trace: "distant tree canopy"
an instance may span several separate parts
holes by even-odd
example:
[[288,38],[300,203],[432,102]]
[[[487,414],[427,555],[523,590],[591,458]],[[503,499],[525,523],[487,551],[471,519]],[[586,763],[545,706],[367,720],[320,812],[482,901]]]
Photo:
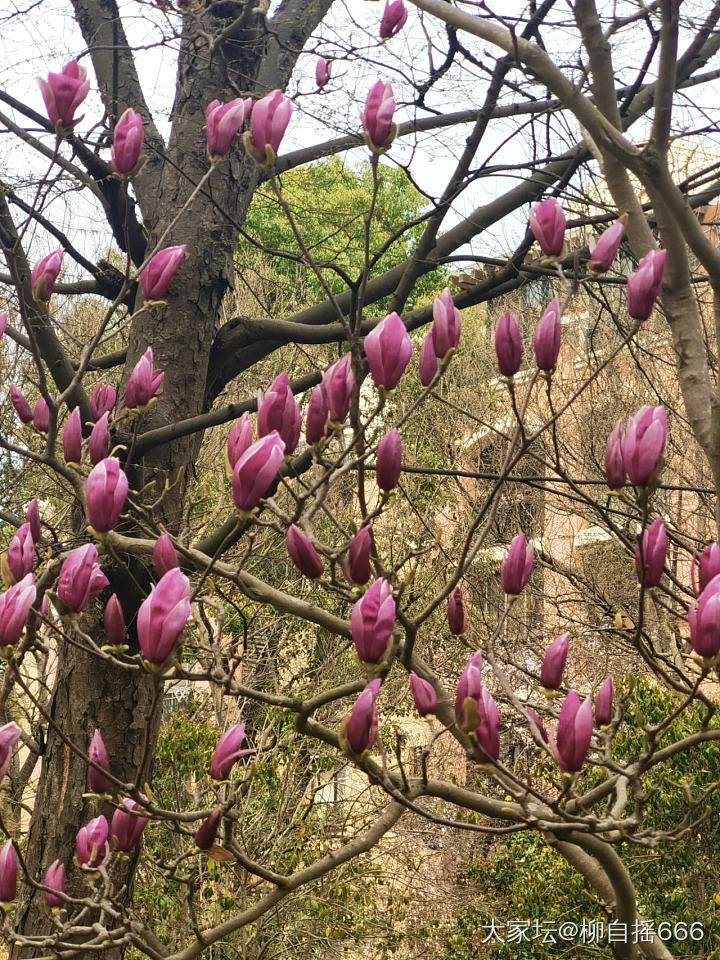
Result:
[[[429,209],[428,201],[415,187],[402,168],[382,163],[377,165],[377,191],[373,205],[373,169],[369,163],[351,165],[337,156],[285,172],[279,179],[285,204],[291,214],[305,250],[317,264],[315,269],[303,261],[303,252],[287,215],[270,184],[263,184],[254,195],[238,247],[237,266],[248,287],[253,288],[253,267],[261,272],[258,254],[263,251],[262,262],[272,262],[272,275],[288,282],[288,289],[278,292],[278,297],[286,299],[291,289],[294,303],[305,305],[324,295],[325,291],[316,271],[320,273],[331,291],[336,294],[347,288],[345,276],[356,283],[369,262],[369,277],[376,276],[406,261],[416,248],[424,229],[424,215]],[[445,267],[420,277],[408,301],[410,307],[424,302],[433,292],[447,281],[449,273]],[[371,307],[372,313],[382,314],[385,300]]]

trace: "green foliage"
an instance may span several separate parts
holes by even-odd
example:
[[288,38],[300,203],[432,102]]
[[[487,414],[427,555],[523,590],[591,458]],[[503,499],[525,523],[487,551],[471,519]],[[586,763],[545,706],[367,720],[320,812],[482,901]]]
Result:
[[[373,193],[373,173],[369,163],[353,169],[336,156],[283,174],[279,181],[284,201],[291,213],[305,249],[316,262],[324,264],[322,275],[334,293],[346,289],[346,284],[333,267],[343,271],[356,282],[365,266],[366,219],[370,211]],[[376,196],[369,236],[370,259],[389,241],[393,240],[371,272],[371,277],[402,263],[415,247],[425,225],[420,223],[394,237],[401,226],[421,215],[428,204],[401,169],[379,164]],[[256,192],[247,215],[245,229],[250,239],[241,240],[237,255],[240,272],[248,273],[256,263],[258,248],[301,257],[301,248],[271,185],[267,184]],[[272,271],[279,280],[287,281],[295,304],[305,306],[326,295],[316,274],[307,264],[273,256]],[[420,279],[416,284],[408,307],[427,300],[431,293],[444,284],[444,271],[439,270]],[[382,312],[381,303],[373,306],[373,311]]]
[[[470,863],[467,870],[469,884],[477,884],[477,900],[442,931],[445,939],[444,960],[473,960],[482,956],[502,960],[549,960],[563,953],[579,958],[613,956],[605,937],[600,946],[576,941],[544,945],[542,936],[521,942],[481,944],[490,931],[482,928],[494,919],[499,926],[518,919],[558,926],[569,921],[578,924],[608,919],[600,899],[586,886],[581,876],[537,833],[517,833],[496,844],[494,853]],[[704,821],[680,838],[653,849],[629,842],[618,849],[636,885],[638,913],[657,928],[663,921],[669,925],[703,923],[703,942],[663,938],[675,958],[718,957],[720,941],[720,870],[718,866],[720,809],[720,795],[716,789],[703,802]],[[648,797],[642,826],[668,831],[682,822],[688,810],[687,792],[698,798],[706,787],[720,778],[720,750],[711,742],[673,757],[662,769],[645,775],[643,785]],[[630,760],[646,748],[643,724],[657,724],[669,717],[681,701],[642,676],[625,680],[624,721],[612,745],[615,756]],[[703,707],[694,703],[673,720],[659,746],[680,740],[702,727]]]

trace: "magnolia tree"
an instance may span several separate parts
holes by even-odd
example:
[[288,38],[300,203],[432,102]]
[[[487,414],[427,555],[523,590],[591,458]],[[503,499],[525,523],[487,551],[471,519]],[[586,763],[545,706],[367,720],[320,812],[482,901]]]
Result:
[[[713,523],[720,468],[715,332],[720,309],[720,253],[704,218],[720,189],[711,137],[720,4],[698,3],[683,21],[677,0],[649,5],[536,2],[499,16],[483,5],[412,0],[347,9],[328,0],[284,0],[268,10],[244,1],[143,5],[76,1],[67,63],[47,44],[41,113],[20,100],[7,69],[0,98],[7,173],[0,192],[4,350],[18,378],[5,389],[4,468],[18,478],[1,516],[12,527],[3,561],[0,771],[8,788],[0,869],[3,932],[14,957],[141,954],[190,960],[253,925],[285,901],[375,847],[409,815],[483,836],[538,830],[581,875],[625,933],[607,946],[617,958],[673,956],[662,932],[632,938],[640,917],[624,851],[671,841],[701,822],[714,783],[688,788],[686,816],[664,832],[648,821],[649,779],[677,756],[720,737],[707,682],[720,652],[720,546],[663,522],[662,495],[682,487],[666,466],[667,422],[706,465],[713,489],[703,505]],[[491,611],[474,593],[472,566],[485,557],[511,482],[529,457],[540,480],[554,480],[626,550],[634,600],[612,627],[628,658],[677,695],[677,705],[624,757],[613,747],[627,720],[612,680],[566,670],[573,630],[550,617],[542,662],[508,664],[502,642],[523,594],[553,559],[521,528],[508,537]],[[343,836],[291,867],[260,845],[249,850],[243,825],[259,771],[278,743],[259,728],[263,709],[282,712],[287,753],[315,741],[353,764],[381,800],[349,821]],[[499,460],[494,474],[473,473],[472,464],[403,440],[442,391],[465,349],[460,310],[483,303],[493,323],[492,372],[468,387],[481,397],[491,377],[502,390],[503,428],[491,427]],[[370,159],[373,185],[363,219],[364,253],[356,273],[315,258],[303,240],[303,212],[283,197],[283,173],[324,156],[353,150]],[[291,315],[232,315],[235,254],[253,194],[268,188],[288,220],[295,251],[264,250],[312,271],[325,296]],[[219,738],[208,769],[196,769],[195,807],[158,805],[152,789],[164,685],[182,678],[244,708]],[[608,448],[593,478],[578,478],[565,461],[560,425],[628,355],[642,346],[656,305],[672,340],[675,362],[615,426],[582,442]],[[428,206],[418,221],[398,222],[388,247],[421,224],[420,236],[401,265],[383,271],[369,237],[384,166],[398,164],[424,189]],[[617,338],[568,396],[559,385],[565,317],[587,296],[605,301],[619,286],[623,294],[604,315]],[[133,907],[134,876],[149,854],[148,830],[180,840],[181,854],[152,863],[187,900],[186,927],[168,938]],[[193,865],[207,856],[231,862],[255,882],[210,918],[197,912]],[[161,119],[133,41],[138,14],[178,71],[169,123]],[[418,715],[436,717],[419,769],[411,776],[383,721],[404,697]],[[550,294],[532,313],[532,347],[524,343],[518,317],[493,305],[536,279]],[[405,307],[421,277],[454,264],[465,268],[464,282],[414,310]],[[520,776],[501,750],[501,729],[517,729],[545,763],[541,775]],[[292,625],[270,649],[271,669],[255,677],[244,654],[279,617]],[[432,775],[450,739],[468,759],[467,785]],[[441,477],[440,501],[462,492],[451,520],[410,481]],[[92,251],[72,219],[85,202],[105,233]],[[696,729],[679,740],[667,736],[674,720],[699,702],[705,707]],[[652,591],[677,640],[671,654],[656,644],[659,618],[648,613]],[[242,647],[224,625],[250,607],[263,616],[245,627]],[[222,428],[227,472],[202,447],[214,428]],[[468,407],[460,439],[469,451],[484,412]],[[281,547],[298,575],[266,560]],[[677,154],[698,145],[691,166],[678,167]],[[302,121],[304,147],[286,147]],[[660,396],[679,398],[667,412]]]

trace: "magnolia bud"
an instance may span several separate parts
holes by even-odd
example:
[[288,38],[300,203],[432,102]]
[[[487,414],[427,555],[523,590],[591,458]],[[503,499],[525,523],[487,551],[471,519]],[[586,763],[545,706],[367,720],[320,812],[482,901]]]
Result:
[[605,452],[604,467],[609,490],[617,491],[625,487],[626,475],[623,456],[623,445],[624,425],[622,421],[618,421],[608,439]]
[[591,243],[591,253],[588,268],[593,274],[600,274],[609,270],[614,261],[624,236],[624,222],[617,221],[605,230],[599,238]]
[[222,820],[223,812],[221,808],[216,808],[197,830],[194,836],[195,844],[202,850],[210,849],[214,843]]
[[376,580],[363,596],[354,604],[350,619],[352,637],[359,660],[367,664],[380,664],[386,660],[392,641],[392,635],[395,625],[396,606],[390,585],[386,579]]
[[416,708],[420,716],[423,717],[435,713],[437,706],[437,695],[433,686],[426,680],[418,676],[415,672],[410,672],[410,684],[413,697]]
[[553,299],[546,309],[533,334],[533,346],[536,363],[539,370],[549,373],[555,369],[561,343],[562,328],[560,318],[560,311],[557,300]]
[[662,518],[658,517],[644,532],[640,543],[635,548],[635,565],[638,582],[646,588],[653,588],[659,585],[664,571],[667,549],[667,533]]
[[144,142],[144,129],[142,117],[131,109],[127,108],[116,124],[113,134],[113,145],[111,151],[111,164],[116,173],[127,176],[132,174],[138,165],[140,153]]
[[93,422],[97,422],[101,417],[105,413],[111,414],[114,409],[117,397],[117,393],[114,387],[101,381],[94,387],[90,402],[90,409]]
[[126,640],[126,629],[122,607],[116,594],[112,594],[105,607],[103,619],[107,645],[114,647],[119,647],[125,644]]
[[164,372],[154,369],[152,348],[148,348],[136,364],[127,381],[125,393],[125,406],[131,410],[140,410],[145,408],[156,395],[158,390],[164,379]]
[[241,723],[227,730],[221,737],[213,754],[210,767],[210,774],[213,779],[219,782],[227,780],[234,765],[239,759],[252,755],[257,751],[253,749],[241,747],[245,739],[245,725]]
[[562,253],[566,222],[565,216],[556,198],[550,197],[535,206],[532,210],[529,217],[530,228],[543,253],[550,257],[557,257]]
[[261,165],[271,165],[275,159],[292,114],[293,108],[292,102],[278,89],[270,92],[253,106],[251,116],[251,133],[245,135],[244,141],[247,152]]
[[33,268],[31,272],[31,287],[33,298],[39,302],[46,302],[50,300],[61,268],[64,252],[62,248],[58,248],[39,261]]
[[169,571],[179,567],[179,563],[177,554],[170,538],[167,534],[163,534],[156,540],[153,550],[153,562],[157,572],[160,577],[164,576]]
[[626,289],[626,302],[629,315],[636,320],[641,321],[648,320],[661,289],[667,250],[652,250],[640,260],[636,271],[628,277]]
[[447,599],[447,619],[450,632],[454,635],[462,635],[465,631],[467,623],[467,617],[464,605],[463,595],[460,587],[456,586]]
[[103,533],[112,529],[117,522],[126,502],[129,486],[127,477],[116,458],[106,458],[98,463],[91,471],[86,482],[86,500],[89,523],[97,533]]
[[421,385],[425,387],[429,386],[438,372],[438,364],[432,336],[432,331],[428,330],[423,340],[419,356],[419,372]]
[[249,98],[245,100],[239,98],[223,104],[216,100],[207,105],[205,116],[206,120],[206,137],[209,156],[214,159],[226,156],[229,152],[233,141],[252,109],[252,100]]
[[407,21],[408,13],[403,0],[386,0],[385,6],[381,20],[379,34],[381,40],[387,40],[397,35]]
[[165,663],[173,652],[191,613],[190,597],[191,593],[189,581],[178,568],[173,568],[163,575],[140,606],[137,617],[137,631],[140,647],[144,657],[149,663],[161,666]]
[[360,757],[366,750],[373,748],[378,736],[378,713],[376,705],[377,696],[382,682],[380,678],[376,678],[369,683],[358,697],[349,715],[342,724],[340,734],[341,745],[355,756]]
[[99,816],[89,822],[79,830],[76,836],[76,850],[78,863],[82,866],[96,867],[104,860],[107,852],[107,842],[109,827],[105,816]]
[[283,372],[274,381],[267,393],[260,392],[258,398],[258,411],[257,415],[258,437],[265,437],[275,430],[285,444],[285,455],[290,456],[297,446],[301,429],[301,417],[300,410],[291,389],[288,374]]
[[384,435],[377,447],[376,460],[376,481],[382,493],[388,493],[393,490],[399,481],[401,472],[402,454],[402,442],[398,429],[393,429]]
[[373,543],[372,529],[368,526],[363,526],[354,536],[350,542],[346,559],[344,563],[344,571],[347,578],[352,584],[363,585],[371,578],[371,565],[370,560]]
[[520,332],[517,322],[512,314],[508,310],[499,318],[495,332],[495,348],[499,370],[502,376],[513,377],[520,369],[522,357],[522,345]]
[[288,553],[293,563],[301,573],[310,579],[315,579],[321,576],[324,569],[322,561],[312,543],[305,533],[295,524],[291,524],[286,535],[286,544]]
[[628,419],[622,441],[623,461],[628,478],[633,485],[645,486],[651,479],[657,468],[665,446],[667,435],[667,421],[664,407],[643,406],[636,414]]
[[95,466],[108,457],[110,445],[109,415],[106,411],[97,421],[93,426],[88,443],[88,447],[91,463]]
[[365,109],[361,112],[360,117],[367,142],[373,152],[378,153],[384,152],[389,148],[396,133],[396,128],[393,122],[395,103],[391,84],[378,79],[368,93],[365,103]]
[[0,851],[0,904],[10,904],[17,898],[17,881],[18,863],[16,851],[12,840],[8,840]]
[[503,591],[510,596],[516,596],[520,594],[527,583],[532,572],[534,561],[534,551],[523,534],[518,534],[511,542],[507,555],[501,565],[500,577]]
[[73,612],[81,612],[89,601],[95,597],[110,584],[97,562],[97,550],[94,544],[88,543],[72,551],[64,561],[60,571],[57,588],[57,594],[60,600]]
[[181,245],[161,250],[153,256],[140,273],[140,280],[142,291],[146,301],[159,302],[163,300],[185,257],[186,245]]
[[580,770],[585,759],[591,742],[593,727],[592,701],[589,697],[581,704],[578,693],[573,690],[568,694],[561,708],[554,740],[550,741],[556,760],[563,771],[573,773]]
[[606,726],[612,722],[613,710],[613,679],[610,675],[603,683],[597,692],[595,700],[595,723],[597,727]]
[[363,348],[368,361],[372,378],[376,387],[392,390],[396,387],[406,368],[412,354],[412,344],[405,325],[399,315],[394,312],[385,317],[365,338]]
[[66,463],[76,465],[80,464],[82,457],[82,427],[79,407],[75,407],[66,422],[64,427],[62,441],[64,458]]
[[71,60],[64,66],[59,74],[49,73],[46,79],[37,78],[48,116],[52,124],[70,130],[82,117],[76,119],[74,115],[77,108],[85,99],[89,91],[90,86],[85,69],[75,60]]
[[128,854],[138,846],[143,832],[148,822],[148,818],[138,815],[141,808],[137,801],[129,797],[125,797],[122,801],[120,807],[116,809],[113,815],[110,834],[113,848]]
[[48,868],[43,879],[43,885],[50,889],[43,892],[44,900],[48,907],[53,908],[58,908],[63,906],[65,902],[64,898],[57,894],[64,894],[65,890],[65,867],[61,864],[59,860],[55,860]]
[[540,683],[546,690],[558,690],[561,686],[569,648],[569,634],[565,633],[560,635],[548,646],[541,666]]
[[236,462],[232,476],[232,492],[235,505],[238,510],[247,513],[254,509],[273,483],[284,458],[285,444],[277,432],[273,431],[267,436],[263,437],[250,446]]
[[[99,730],[95,729],[90,745],[88,754],[89,760],[109,773],[110,765],[108,753]],[[88,770],[88,782],[91,791],[97,794],[105,794],[111,791],[110,781],[98,770],[89,765]]]

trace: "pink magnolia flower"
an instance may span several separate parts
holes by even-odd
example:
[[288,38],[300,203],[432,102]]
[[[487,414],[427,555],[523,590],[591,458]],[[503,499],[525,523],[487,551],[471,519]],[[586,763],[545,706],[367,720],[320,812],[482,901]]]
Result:
[[64,252],[62,248],[58,248],[40,260],[33,268],[31,272],[31,288],[34,299],[40,302],[46,302],[50,300],[59,274],[61,269]]
[[313,446],[320,443],[326,436],[329,413],[325,387],[322,382],[313,388],[306,412],[306,420],[305,437],[308,444]]
[[603,683],[597,692],[595,700],[595,723],[597,727],[606,726],[612,722],[613,712],[613,679],[610,675]]
[[688,617],[690,632],[690,643],[696,653],[705,660],[714,660],[720,652],[720,574],[711,579],[698,598],[688,607]]
[[286,535],[286,544],[288,553],[293,563],[301,573],[310,579],[315,579],[321,576],[324,569],[322,561],[310,539],[297,525],[291,524]]
[[59,74],[49,72],[46,79],[37,78],[48,115],[52,124],[69,130],[83,117],[75,118],[75,111],[87,96],[90,86],[85,69],[75,60],[71,60],[64,66]]
[[26,520],[30,525],[32,537],[35,543],[39,542],[41,538],[41,530],[39,514],[39,507],[37,498],[33,498],[30,502],[26,511]]
[[111,646],[121,646],[125,644],[126,638],[126,627],[122,607],[116,594],[112,594],[105,607],[103,620],[106,639],[106,643]]
[[496,702],[487,689],[484,686],[477,701],[477,709],[480,719],[480,723],[474,733],[478,746],[473,749],[474,756],[477,761],[483,763],[489,760],[497,761],[499,754],[499,712]]
[[396,605],[392,593],[391,587],[386,579],[376,580],[362,597],[354,604],[350,619],[352,639],[359,659],[362,663],[379,664],[385,660],[391,643],[391,639],[395,624]]
[[258,436],[263,437],[276,431],[285,444],[285,455],[292,455],[297,445],[301,430],[301,417],[300,410],[292,391],[288,374],[284,371],[273,382],[269,390],[264,394],[261,390],[258,395],[258,412],[257,416]]
[[[95,729],[88,752],[88,759],[108,773],[110,773],[110,763],[108,753],[99,729]],[[88,782],[90,790],[97,794],[105,794],[111,792],[111,783],[103,773],[89,765],[88,770]]]
[[191,593],[189,581],[179,568],[173,568],[163,575],[140,606],[137,617],[137,631],[140,647],[144,657],[150,664],[163,665],[174,651],[180,636],[191,615],[190,599]]
[[55,860],[48,868],[43,879],[43,885],[48,888],[43,894],[45,902],[49,908],[58,908],[64,906],[65,900],[61,895],[65,893],[65,867],[61,864],[59,860]]
[[131,175],[138,165],[140,153],[144,142],[144,129],[142,117],[131,109],[126,109],[118,121],[113,132],[113,145],[111,149],[111,165],[117,174],[126,176]]
[[66,422],[64,427],[62,441],[64,458],[66,463],[70,464],[79,465],[82,459],[82,427],[79,407],[75,407]]
[[318,57],[315,67],[315,78],[318,88],[323,88],[329,81],[331,77],[332,62],[322,57]]
[[398,314],[394,312],[385,317],[364,339],[363,348],[368,361],[374,385],[390,391],[396,387],[409,362],[413,350],[412,343],[404,323]]
[[155,254],[140,273],[140,283],[146,301],[159,302],[163,300],[185,257],[186,244],[166,248]]
[[530,228],[543,253],[547,256],[556,257],[562,253],[566,222],[565,215],[556,198],[550,197],[536,205],[532,210],[529,217]]
[[380,678],[376,678],[367,685],[357,699],[349,715],[345,720],[341,729],[341,740],[354,755],[359,757],[367,750],[371,749],[377,740],[379,729],[376,701],[382,682]]
[[540,683],[546,690],[558,690],[561,686],[569,648],[569,633],[560,634],[548,647],[541,666]]
[[639,261],[636,271],[628,277],[626,289],[626,302],[629,315],[634,319],[641,321],[648,320],[661,289],[667,250],[652,250]]
[[11,539],[8,547],[7,556],[8,565],[13,578],[16,583],[32,572],[35,558],[35,547],[30,523],[26,521],[17,530]]
[[411,672],[409,676],[412,695],[418,713],[422,717],[435,713],[437,706],[437,695],[433,685],[423,678],[419,677],[415,672]]
[[432,335],[432,330],[428,331],[423,339],[419,355],[419,374],[422,387],[428,387],[438,372],[438,362],[434,347]]
[[110,832],[111,844],[114,849],[128,854],[138,846],[143,832],[149,821],[147,817],[139,815],[142,808],[136,800],[126,796],[113,814]]
[[36,589],[32,573],[29,573],[6,591],[0,594],[0,647],[12,646],[19,641],[31,608],[36,598]]
[[93,426],[88,443],[88,447],[91,464],[96,467],[100,462],[108,457],[110,446],[109,415],[106,411],[97,421]]
[[483,658],[481,652],[477,652],[468,659],[456,685],[455,705],[454,706],[456,719],[461,723],[463,717],[465,701],[469,699],[476,702],[481,694],[482,686],[482,680]]
[[153,550],[153,562],[158,575],[161,577],[171,570],[179,567],[179,560],[171,539],[168,534],[163,534],[156,540]]
[[57,593],[60,600],[73,612],[81,612],[89,601],[97,596],[110,584],[97,562],[97,550],[94,544],[88,543],[72,551],[64,561],[59,574]]
[[620,221],[616,221],[602,233],[600,237],[591,242],[591,253],[588,268],[593,274],[600,274],[609,270],[613,263],[623,239],[625,230],[624,223]]
[[348,413],[355,381],[354,375],[351,364],[351,356],[348,352],[324,372],[322,380],[328,407],[329,421],[338,425],[342,424]]
[[263,437],[250,446],[234,465],[231,481],[233,497],[236,508],[246,514],[254,509],[273,483],[284,458],[285,444],[277,432],[273,431],[267,436]]
[[26,425],[32,423],[33,416],[32,411],[24,394],[17,388],[15,384],[10,384],[10,396],[11,402],[21,422]]
[[624,487],[626,480],[626,474],[623,455],[623,447],[624,425],[622,421],[618,421],[612,431],[608,439],[605,451],[604,468],[609,489],[616,491]]
[[465,631],[467,623],[467,617],[461,588],[458,585],[450,594],[447,599],[447,619],[450,632],[454,635],[462,635]]
[[635,565],[638,582],[646,588],[658,587],[664,571],[667,549],[667,533],[662,517],[658,517],[643,533],[641,543],[635,546]]
[[636,414],[627,420],[622,441],[623,462],[629,480],[633,485],[644,486],[650,481],[658,466],[665,446],[667,435],[667,420],[664,406],[643,406]]
[[212,101],[206,108],[206,137],[209,154],[211,158],[220,158],[226,156],[229,152],[233,141],[252,109],[252,100],[237,98],[224,104],[217,100]]
[[50,411],[48,403],[44,397],[40,397],[36,402],[33,409],[32,420],[34,429],[40,433],[48,433],[50,424]]
[[10,721],[0,728],[0,784],[6,775],[10,765],[14,749],[20,737],[21,729],[16,723]]
[[381,40],[387,40],[397,35],[405,24],[407,20],[408,13],[403,0],[386,0],[385,6],[381,20],[379,34]]
[[8,839],[4,845],[0,850],[0,904],[8,904],[13,902],[17,896],[17,881],[18,863],[16,851],[12,840]]
[[696,596],[703,591],[712,578],[720,574],[720,544],[711,542],[702,552],[699,557],[695,553],[691,567],[691,580],[693,591]]
[[530,578],[534,563],[534,551],[523,534],[519,534],[511,542],[508,553],[501,565],[500,577],[503,591],[510,596],[516,596],[520,594]]
[[76,836],[76,850],[78,863],[82,866],[96,867],[104,860],[107,853],[107,842],[109,827],[105,816],[100,816],[88,822],[85,826],[81,827]]
[[393,490],[399,481],[401,472],[402,454],[402,440],[398,429],[393,429],[385,434],[378,445],[376,456],[376,481],[382,493],[388,493]]
[[346,559],[343,566],[346,577],[352,584],[363,585],[371,578],[371,552],[373,544],[372,529],[368,526],[364,526],[354,535],[350,542]]
[[93,422],[97,422],[104,413],[112,413],[114,409],[117,398],[117,393],[114,387],[101,381],[96,384],[93,390],[90,402],[90,409]]
[[546,309],[533,334],[533,346],[536,363],[539,370],[549,373],[555,369],[561,344],[562,328],[560,317],[560,310],[557,300],[553,299]]
[[365,108],[360,115],[361,122],[369,145],[374,152],[383,152],[390,147],[395,134],[393,122],[393,117],[396,105],[391,84],[378,79],[368,93],[365,103]]
[[245,726],[243,722],[232,727],[223,734],[218,742],[211,761],[210,770],[211,777],[216,781],[221,782],[228,779],[231,769],[238,760],[256,753],[252,748],[241,748],[245,738]]
[[246,452],[253,442],[253,432],[252,421],[249,413],[245,412],[235,423],[229,432],[226,447],[226,459],[227,465],[231,474],[238,460]]
[[270,92],[253,106],[251,116],[251,130],[250,143],[255,151],[254,156],[262,163],[273,163],[290,120],[293,109],[292,102],[278,89]]
[[449,352],[458,347],[461,334],[461,317],[460,312],[455,306],[449,288],[444,288],[433,304],[433,322],[431,328],[431,334],[435,353],[438,360],[446,357]]
[[562,770],[568,773],[573,773],[580,770],[587,755],[591,742],[593,727],[592,701],[590,697],[581,703],[578,693],[573,690],[566,697],[561,708],[555,736],[550,738],[549,744],[551,751]]
[[221,808],[216,808],[197,830],[194,836],[194,841],[200,850],[208,850],[213,846],[222,820],[223,812]]
[[125,406],[131,410],[139,410],[145,408],[155,396],[164,378],[164,372],[154,369],[152,348],[148,348],[135,366],[127,382],[125,394]]
[[106,458],[98,463],[91,471],[86,482],[86,494],[87,512],[90,525],[97,533],[103,533],[112,529],[117,522],[126,502],[129,486],[128,479],[116,458]]
[[499,370],[502,376],[511,377],[517,373],[521,366],[522,354],[522,344],[520,332],[517,322],[513,315],[507,310],[499,319],[495,331],[495,348]]

